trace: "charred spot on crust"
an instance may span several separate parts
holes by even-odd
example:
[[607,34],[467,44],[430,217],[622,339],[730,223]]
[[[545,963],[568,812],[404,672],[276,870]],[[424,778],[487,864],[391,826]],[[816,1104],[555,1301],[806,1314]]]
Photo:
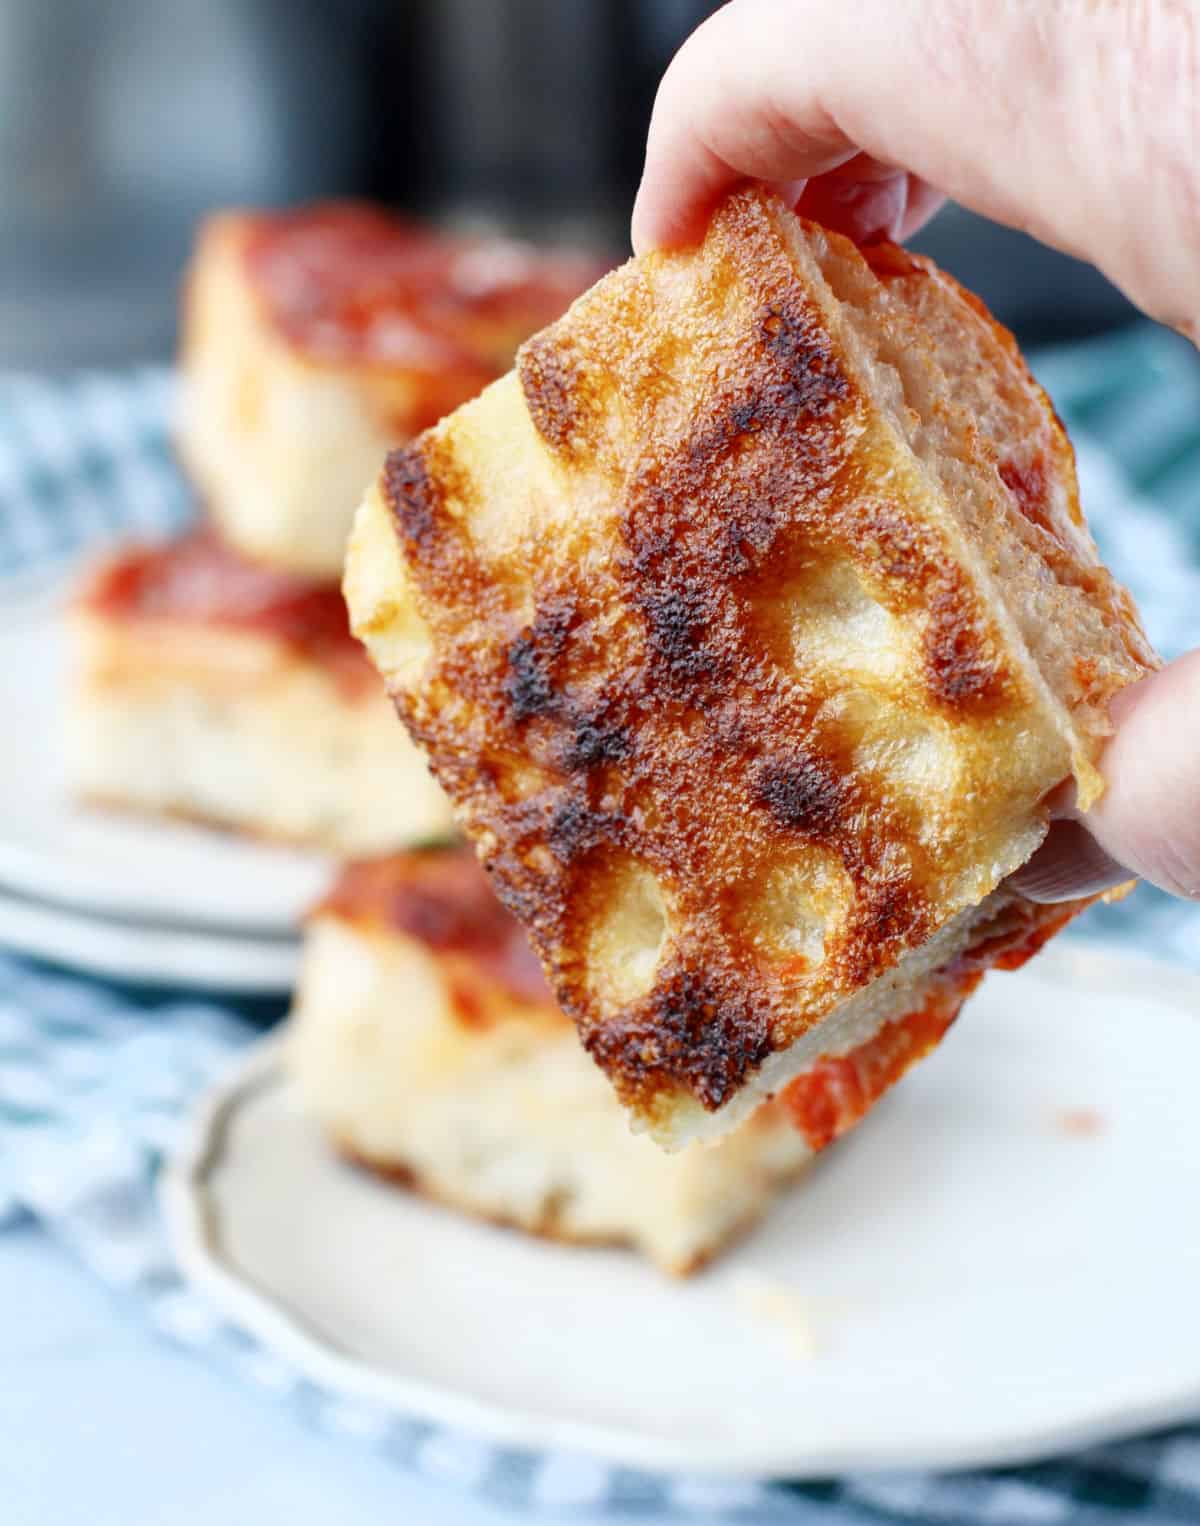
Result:
[[839,365],[829,335],[808,306],[796,300],[767,306],[759,315],[758,330],[765,350],[777,362],[780,374],[767,376],[745,414],[748,421],[743,427],[754,430],[791,423],[800,417],[821,417],[849,398],[850,385]]
[[557,698],[547,666],[531,633],[526,631],[512,643],[508,652],[509,675],[506,682],[506,691],[514,721],[519,721],[552,711],[556,706]]
[[993,659],[966,594],[957,581],[948,579],[928,595],[929,621],[924,638],[924,665],[927,685],[932,695],[948,707],[957,710],[985,708],[1001,700],[1005,689],[1004,672]]
[[794,751],[784,756],[771,758],[760,768],[757,781],[759,796],[773,816],[781,825],[817,838],[829,837],[844,826],[848,803],[848,781],[835,773],[827,760],[799,751]]
[[748,1074],[762,1064],[771,1050],[767,1015],[741,999],[721,999],[703,974],[684,969],[653,994],[651,1001],[659,1043],[671,1074],[687,1081],[704,1107],[713,1111],[739,1088]]
[[923,936],[928,930],[928,908],[919,890],[908,877],[887,880],[867,894],[864,906],[858,920],[866,943],[881,948],[893,947],[910,938]]
[[386,460],[383,476],[385,496],[395,522],[405,542],[418,548],[433,539],[437,532],[442,506],[442,487],[431,472],[422,445],[418,442],[390,452]]
[[[621,517],[622,536],[631,556],[624,566],[628,596],[644,615],[655,683],[675,691],[728,689],[748,667],[746,633],[734,602],[733,583],[761,575],[783,532],[819,515],[817,507],[842,469],[847,448],[836,418],[851,401],[852,390],[816,314],[800,300],[781,299],[760,307],[736,338],[738,365],[699,409],[678,449],[638,464],[627,480]],[[756,443],[758,436],[786,438],[786,458]]]
[[575,601],[571,599],[547,600],[538,607],[534,620],[509,646],[507,654],[507,672],[505,691],[514,721],[519,722],[532,716],[553,714],[560,708],[561,700],[554,683],[554,668],[564,651],[569,633],[577,615]]
[[716,618],[718,599],[714,589],[695,579],[663,580],[648,579],[639,585],[636,596],[647,622],[649,642],[654,653],[662,659],[671,677],[687,680],[713,674],[718,664],[717,656],[707,638]]
[[565,763],[569,771],[587,770],[604,764],[622,761],[632,750],[627,728],[606,724],[602,717],[585,717],[576,722],[573,736],[566,750]]
[[613,835],[614,822],[607,813],[593,808],[581,794],[572,793],[553,812],[547,832],[547,843],[555,857],[562,863],[569,863],[595,847]]
[[588,413],[585,392],[585,380],[573,351],[568,342],[549,332],[534,336],[522,348],[518,356],[517,369],[528,412],[538,432],[549,447],[557,453],[569,456],[577,442]]
[[785,521],[782,509],[768,498],[754,495],[741,502],[731,504],[729,516],[722,529],[724,544],[720,559],[728,576],[737,577],[757,566],[772,549]]
[[748,1075],[758,1068],[772,1051],[767,1011],[743,995],[722,996],[706,975],[682,968],[660,983],[649,997],[642,1017],[590,1029],[584,1041],[588,1050],[624,1094],[652,1094],[665,1086],[684,1086],[707,1111],[715,1111],[743,1085]]
[[929,569],[929,550],[919,529],[906,519],[903,510],[888,502],[875,504],[864,518],[859,534],[864,554],[878,574],[901,585],[911,584],[916,589]]

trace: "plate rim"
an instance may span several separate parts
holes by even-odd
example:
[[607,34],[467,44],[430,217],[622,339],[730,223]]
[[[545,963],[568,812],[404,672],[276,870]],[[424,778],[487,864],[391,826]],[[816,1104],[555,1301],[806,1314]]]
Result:
[[[1200,1370],[1168,1392],[1156,1381],[1149,1392],[1131,1392],[1119,1403],[1107,1399],[1037,1430],[999,1434],[992,1445],[956,1441],[920,1450],[905,1442],[893,1451],[848,1441],[815,1455],[773,1443],[730,1441],[714,1456],[711,1440],[698,1446],[528,1409],[504,1409],[497,1403],[375,1367],[335,1349],[295,1309],[236,1269],[216,1248],[206,1180],[221,1157],[228,1121],[248,1096],[286,1082],[281,1063],[287,1035],[277,1031],[242,1054],[233,1069],[200,1099],[175,1153],[165,1161],[156,1184],[170,1247],[186,1280],[237,1326],[258,1338],[310,1381],[346,1397],[372,1403],[397,1416],[442,1425],[495,1444],[541,1454],[563,1451],[589,1455],[607,1463],[666,1473],[736,1479],[800,1479],[887,1472],[950,1472],[1025,1464],[1194,1419],[1200,1411]],[[1131,982],[1193,1018],[1200,1016],[1200,972],[1142,954],[1120,952],[1087,938],[1045,949],[1036,967],[1079,987]]]
[[0,885],[0,945],[14,952],[111,979],[218,994],[253,996],[285,996],[293,990],[302,946],[298,933],[290,939],[212,932],[197,928],[157,927],[25,898]]
[[[216,936],[279,941],[297,929],[298,916],[291,919],[281,913],[248,917],[241,921],[198,905],[192,910],[155,908],[151,900],[134,889],[106,889],[100,875],[74,868],[75,879],[64,883],[61,875],[62,863],[48,862],[33,849],[0,835],[0,893],[49,904],[73,914],[118,919],[150,928]],[[174,831],[194,833],[199,851],[204,840],[228,837],[244,849],[299,854],[319,866],[326,882],[335,874],[337,859],[328,855],[308,855],[287,845],[260,844],[256,839],[203,824],[171,819],[161,824],[152,812],[143,813],[118,807],[93,807],[83,803],[81,809],[130,821],[152,833],[164,824]]]

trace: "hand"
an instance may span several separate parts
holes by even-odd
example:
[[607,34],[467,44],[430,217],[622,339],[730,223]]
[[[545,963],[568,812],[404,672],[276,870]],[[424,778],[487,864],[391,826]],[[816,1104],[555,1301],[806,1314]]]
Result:
[[[1096,265],[1148,314],[1200,340],[1200,11],[1189,0],[795,0],[732,0],[695,32],[673,60],[658,91],[632,224],[635,250],[683,245],[699,237],[711,206],[724,191],[746,178],[770,183],[804,212],[863,241],[910,235],[934,212],[943,195]],[[1117,696],[1111,708],[1116,729],[1100,760],[1107,792],[1085,817],[1074,818],[1066,801],[1047,842],[1016,879],[1028,895],[1050,900],[1088,893],[1137,874],[1178,895],[1200,898],[1200,653],[1193,653]]]

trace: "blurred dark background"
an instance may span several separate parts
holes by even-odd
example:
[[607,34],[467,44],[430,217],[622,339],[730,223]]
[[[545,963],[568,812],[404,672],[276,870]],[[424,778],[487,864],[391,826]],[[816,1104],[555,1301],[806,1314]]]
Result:
[[[656,82],[677,45],[713,6],[700,0],[0,0],[0,366],[58,367],[167,356],[172,345],[176,286],[198,217],[214,206],[363,193],[442,218],[625,250],[627,219]],[[1095,271],[950,207],[918,242],[983,296],[1028,343],[1077,336],[1130,321],[1132,310]]]

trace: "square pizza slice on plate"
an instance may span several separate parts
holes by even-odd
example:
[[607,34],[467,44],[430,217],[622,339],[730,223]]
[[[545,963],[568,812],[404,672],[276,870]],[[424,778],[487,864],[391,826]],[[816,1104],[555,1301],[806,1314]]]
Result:
[[[673,1274],[692,1272],[754,1223],[810,1158],[813,1148],[782,1102],[768,1103],[718,1145],[668,1155],[631,1132],[620,1105],[554,1001],[520,925],[501,907],[468,847],[400,854],[350,865],[309,921],[298,988],[288,1028],[286,1059],[303,1104],[337,1150],[383,1177],[467,1214],[564,1241],[631,1244]],[[813,1119],[820,1104],[812,1096],[801,1103],[802,1115]]]
[[254,558],[309,575],[339,578],[354,507],[387,450],[428,426],[506,370],[520,341],[556,317],[605,267],[592,256],[544,250],[498,237],[453,236],[364,204],[334,203],[283,211],[233,211],[214,216],[201,231],[185,293],[181,363],[184,386],[178,433],[179,452],[227,540]]
[[78,795],[99,803],[167,814],[345,854],[381,851],[450,834],[450,807],[418,750],[399,728],[381,683],[349,629],[345,606],[337,582],[318,581],[250,565],[205,527],[164,545],[125,548],[91,571],[71,610],[74,670],[64,721],[69,780]]

